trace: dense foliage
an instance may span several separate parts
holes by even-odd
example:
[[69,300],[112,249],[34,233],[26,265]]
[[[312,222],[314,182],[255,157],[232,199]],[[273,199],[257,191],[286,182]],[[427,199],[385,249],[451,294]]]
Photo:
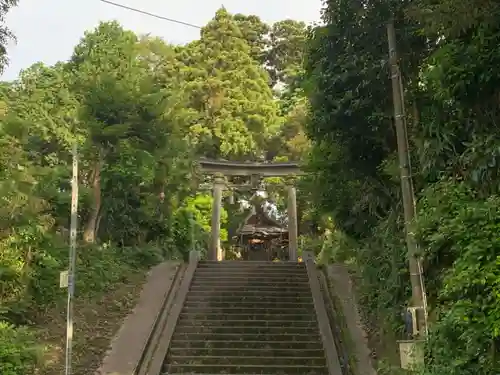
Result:
[[[229,14],[223,7],[201,31],[199,39],[183,46],[172,46],[157,37],[135,35],[115,22],[106,22],[84,35],[68,61],[49,66],[38,62],[21,73],[17,80],[0,85],[0,374],[32,374],[40,356],[33,327],[38,313],[59,302],[65,293],[58,288],[58,273],[67,267],[71,186],[72,146],[78,144],[80,178],[77,297],[86,298],[126,279],[135,271],[144,270],[166,258],[185,258],[192,247],[204,253],[210,229],[211,195],[198,187],[203,180],[193,163],[199,156],[234,160],[308,160],[309,176],[298,182],[302,246],[316,250],[322,263],[337,259],[351,263],[358,275],[363,308],[377,357],[395,363],[393,349],[402,327],[400,313],[410,294],[403,226],[399,173],[388,61],[386,25],[391,18],[396,26],[399,60],[403,78],[418,213],[415,227],[425,268],[431,330],[427,346],[426,375],[496,375],[500,366],[500,245],[497,239],[500,220],[499,160],[500,8],[496,0],[388,0],[326,0],[322,25],[309,29],[302,23],[287,19],[268,26],[255,15]],[[239,192],[234,203],[224,197],[222,240],[228,242],[245,214],[236,199],[249,197],[248,192]],[[282,210],[285,205],[281,179],[268,179],[269,200]],[[11,33],[4,27],[0,29],[0,67],[6,63],[5,44]],[[1,1],[0,22],[16,0]]]
[[[497,374],[499,369],[500,343],[499,289],[500,271],[498,240],[498,132],[499,114],[498,91],[500,76],[499,64],[500,8],[497,2],[452,0],[437,2],[429,0],[384,1],[328,0],[323,15],[325,25],[311,30],[305,70],[311,110],[308,132],[313,143],[310,165],[315,183],[323,187],[314,197],[320,211],[332,215],[337,230],[357,242],[357,247],[334,246],[335,256],[353,261],[361,277],[362,302],[368,321],[383,336],[373,341],[387,340],[402,327],[400,314],[409,297],[409,284],[402,225],[402,213],[388,61],[386,26],[392,16],[396,26],[399,58],[404,81],[408,124],[413,163],[413,176],[418,196],[418,217],[415,224],[425,265],[425,274],[429,298],[431,332],[427,348],[426,373],[436,375]],[[377,352],[380,359],[391,356]]]
[[[190,249],[197,249],[204,255],[209,234],[212,200],[210,192],[197,189],[203,180],[192,163],[199,157],[223,158],[233,160],[258,160],[287,156],[298,158],[303,149],[289,142],[303,130],[299,121],[303,106],[288,93],[287,85],[301,66],[306,33],[304,23],[287,20],[269,26],[255,16],[232,15],[222,8],[202,30],[199,39],[184,46],[172,46],[158,38],[137,35],[114,22],[105,22],[84,35],[68,61],[49,66],[37,63],[22,72],[16,81],[1,84],[0,101],[0,373],[7,375],[33,374],[41,353],[32,328],[39,313],[64,299],[64,290],[59,288],[59,273],[68,267],[69,218],[71,193],[72,146],[77,143],[79,155],[79,223],[76,298],[89,298],[127,280],[131,274],[169,258],[185,259]],[[226,241],[243,216],[237,204],[226,203],[222,215],[222,241]],[[5,13],[16,1],[2,1],[0,23]],[[0,32],[0,45],[4,46],[10,34],[5,27]],[[284,152],[281,136],[285,131],[289,145]],[[0,56],[2,64],[7,60],[3,46]],[[282,85],[280,92],[273,90],[277,83]]]

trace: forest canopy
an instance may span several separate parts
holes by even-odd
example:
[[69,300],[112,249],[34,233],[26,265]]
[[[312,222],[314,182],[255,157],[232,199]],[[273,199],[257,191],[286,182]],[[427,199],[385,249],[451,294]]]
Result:
[[[276,158],[299,160],[307,151],[302,122],[306,110],[301,97],[291,90],[301,68],[306,35],[306,24],[292,20],[285,20],[269,25],[252,15],[231,14],[222,7],[201,31],[199,39],[182,46],[170,44],[158,37],[138,35],[115,22],[101,22],[95,29],[85,32],[68,61],[49,66],[37,63],[22,71],[16,80],[2,83],[0,101],[0,305],[0,373],[7,375],[33,374],[38,358],[34,327],[38,314],[65,298],[57,283],[59,272],[67,268],[71,193],[72,147],[78,145],[79,171],[77,298],[89,298],[125,279],[136,269],[146,269],[164,259],[184,259],[192,248],[205,253],[210,230],[212,200],[210,192],[199,188],[204,179],[194,162],[201,157],[231,160],[269,161]],[[222,215],[222,242],[226,242],[245,215],[238,206],[226,203]],[[10,34],[7,29],[1,29],[0,44],[5,45]],[[2,16],[15,2],[2,2]],[[4,47],[0,58],[7,62]]]

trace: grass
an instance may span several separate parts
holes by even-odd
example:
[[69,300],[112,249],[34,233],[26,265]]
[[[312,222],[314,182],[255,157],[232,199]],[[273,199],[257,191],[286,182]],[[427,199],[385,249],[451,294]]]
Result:
[[[108,349],[111,341],[120,327],[123,320],[135,305],[142,289],[142,285],[145,280],[147,271],[139,271],[128,276],[126,281],[112,286],[107,290],[90,297],[75,299],[74,306],[74,330],[72,367],[74,375],[87,375],[95,372]],[[66,328],[66,303],[60,303],[45,312],[43,316],[37,317],[35,327],[40,344],[44,346],[44,354],[41,363],[37,370],[35,375],[59,375],[64,373],[65,363]]]

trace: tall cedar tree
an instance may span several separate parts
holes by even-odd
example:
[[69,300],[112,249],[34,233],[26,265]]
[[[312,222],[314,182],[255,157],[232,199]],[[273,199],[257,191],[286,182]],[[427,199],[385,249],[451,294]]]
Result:
[[187,87],[191,95],[191,104],[199,113],[199,122],[191,127],[191,137],[197,147],[198,154],[206,157],[242,160],[257,159],[263,157],[267,141],[279,128],[278,105],[268,84],[269,80],[268,74],[252,57],[250,48],[234,18],[224,9],[219,9],[214,19],[201,31],[201,39],[190,46],[188,64]]

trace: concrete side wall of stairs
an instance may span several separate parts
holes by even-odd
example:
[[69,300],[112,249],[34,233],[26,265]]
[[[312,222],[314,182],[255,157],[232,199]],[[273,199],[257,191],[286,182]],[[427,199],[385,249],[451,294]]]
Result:
[[347,331],[342,333],[349,337],[350,344],[348,348],[349,356],[355,360],[355,367],[352,371],[353,375],[377,375],[373,364],[366,334],[364,330],[356,299],[356,295],[350,275],[347,267],[341,264],[335,264],[327,267],[325,271],[331,286],[330,293],[334,294],[338,303],[337,307],[340,311],[336,312],[342,315]]

